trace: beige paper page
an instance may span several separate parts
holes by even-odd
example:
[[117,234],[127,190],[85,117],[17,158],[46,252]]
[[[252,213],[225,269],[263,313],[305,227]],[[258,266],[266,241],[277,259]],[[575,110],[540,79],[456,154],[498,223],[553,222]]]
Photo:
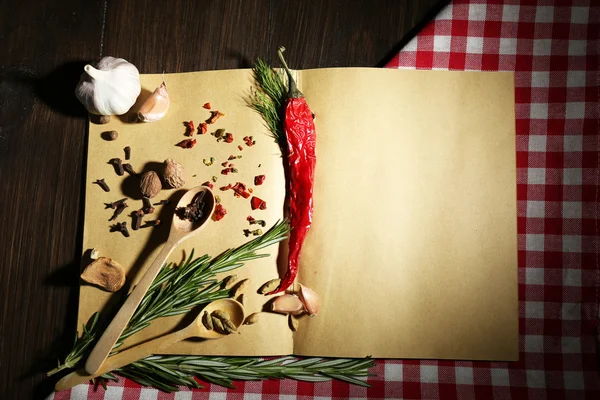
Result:
[[302,253],[299,280],[315,290],[321,297],[321,311],[315,318],[303,318],[294,340],[294,354],[301,355],[357,357],[428,358],[488,360],[514,360],[518,357],[516,193],[516,178],[513,77],[511,73],[482,73],[407,71],[372,69],[325,69],[300,72],[301,88],[316,115],[317,157],[314,222]]
[[[267,228],[283,217],[283,203],[286,189],[279,146],[268,136],[261,117],[250,109],[245,102],[253,81],[250,70],[228,71],[175,74],[165,74],[165,79],[171,100],[171,106],[166,118],[154,123],[128,123],[126,118],[113,117],[110,123],[105,125],[90,124],[86,187],[85,220],[83,249],[98,248],[101,256],[114,258],[127,269],[129,282],[137,281],[159,252],[166,240],[174,207],[184,190],[163,190],[152,202],[170,198],[173,204],[166,206],[155,206],[157,211],[146,219],[158,218],[166,222],[164,226],[135,231],[131,230],[131,218],[126,215],[142,207],[137,179],[129,176],[119,177],[107,162],[114,157],[124,158],[123,148],[130,145],[132,152],[131,163],[136,171],[155,167],[169,157],[184,165],[188,179],[183,189],[197,186],[210,179],[213,175],[218,177],[214,190],[221,198],[228,213],[220,222],[210,221],[199,234],[187,240],[174,251],[169,260],[178,263],[194,249],[196,257],[206,254],[214,257],[229,248],[236,247],[251,239],[243,236],[243,229],[252,227],[246,221],[247,214],[266,221]],[[244,327],[242,335],[232,335],[216,341],[186,341],[171,347],[165,352],[176,354],[280,355],[292,353],[292,336],[285,318],[277,315],[264,315],[260,324]],[[273,246],[261,251],[272,254],[269,258],[251,261],[235,272],[240,278],[251,277],[253,282],[245,296],[245,304],[248,312],[258,311],[266,300],[255,291],[264,282],[278,276],[277,261],[278,246]],[[234,143],[217,143],[215,138],[209,134],[196,137],[197,143],[193,149],[182,149],[174,145],[186,138],[184,121],[193,120],[197,126],[211,115],[201,105],[210,101],[214,109],[223,111],[227,115],[210,126],[209,133],[221,127],[234,134]],[[121,292],[113,295],[90,285],[82,284],[80,294],[79,325],[84,324],[94,311],[110,308],[116,313],[115,304],[124,301]],[[125,347],[162,335],[182,325],[182,316],[158,320],[126,342]],[[251,211],[249,199],[234,198],[232,191],[221,192],[218,188],[237,181],[248,183],[254,188],[254,194],[267,201],[268,209],[263,211]],[[138,200],[128,200],[129,206],[117,221],[127,221],[131,235],[128,239],[117,232],[109,233],[111,210],[104,208],[104,204],[125,197]],[[162,82],[162,75],[142,75],[143,99]],[[243,158],[232,161],[239,170],[239,174],[221,175],[222,163],[232,154],[241,154]],[[102,140],[102,132],[116,130],[119,134],[117,141]],[[104,177],[112,190],[106,194],[93,181]],[[254,187],[253,178],[258,174],[265,174],[267,178],[262,186]],[[250,148],[245,145],[242,138],[247,135],[253,135],[257,144]],[[209,167],[203,165],[203,158],[216,157],[215,163]],[[237,145],[243,145],[243,151],[238,150]]]

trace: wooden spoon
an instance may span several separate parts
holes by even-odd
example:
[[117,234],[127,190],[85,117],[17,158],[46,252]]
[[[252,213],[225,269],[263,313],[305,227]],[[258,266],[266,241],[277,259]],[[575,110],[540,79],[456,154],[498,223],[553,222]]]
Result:
[[68,389],[94,378],[149,356],[173,344],[188,338],[195,337],[207,339],[218,339],[227,335],[213,330],[207,330],[201,321],[204,311],[211,312],[217,310],[226,311],[229,315],[236,328],[242,324],[245,318],[244,308],[242,304],[232,299],[222,299],[212,302],[207,305],[199,316],[187,327],[179,331],[155,339],[123,351],[107,359],[96,373],[92,374],[88,374],[85,369],[81,369],[63,377],[55,386],[56,391]]
[[185,193],[178,203],[177,208],[187,206],[195,200],[197,195],[203,195],[203,217],[195,221],[185,220],[174,214],[169,236],[162,250],[136,286],[102,335],[90,354],[85,365],[85,370],[90,374],[97,373],[123,331],[168,257],[177,245],[198,232],[210,218],[215,208],[215,199],[211,190],[207,187],[199,186],[192,189]]

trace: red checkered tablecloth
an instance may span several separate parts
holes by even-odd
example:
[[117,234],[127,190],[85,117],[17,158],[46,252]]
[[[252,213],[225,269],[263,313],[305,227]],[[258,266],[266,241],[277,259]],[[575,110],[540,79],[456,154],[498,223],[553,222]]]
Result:
[[520,361],[516,362],[473,362],[380,360],[372,372],[378,375],[370,379],[373,388],[357,387],[338,382],[312,384],[293,381],[237,382],[235,391],[208,384],[206,389],[168,394],[140,386],[128,380],[110,384],[107,391],[84,385],[53,395],[53,399],[255,399],[364,398],[525,399],[600,399],[600,379],[596,353],[600,278],[598,229],[600,122],[599,95],[600,1],[497,1],[457,0],[442,10],[386,67],[391,68],[503,71],[515,71],[518,207]]

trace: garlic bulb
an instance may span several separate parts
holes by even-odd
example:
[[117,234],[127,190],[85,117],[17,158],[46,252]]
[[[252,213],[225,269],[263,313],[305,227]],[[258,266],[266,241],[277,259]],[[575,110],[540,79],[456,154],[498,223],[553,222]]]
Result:
[[163,118],[166,114],[170,105],[170,101],[164,80],[163,83],[158,87],[154,91],[143,104],[138,112],[138,117],[141,122],[154,122]]
[[91,114],[108,115],[121,115],[126,113],[134,104],[141,91],[139,73],[136,67],[132,64],[121,58],[105,57],[101,59],[96,68],[88,64],[84,68],[85,73],[82,74],[80,81],[76,88],[75,93],[78,99],[86,108]]

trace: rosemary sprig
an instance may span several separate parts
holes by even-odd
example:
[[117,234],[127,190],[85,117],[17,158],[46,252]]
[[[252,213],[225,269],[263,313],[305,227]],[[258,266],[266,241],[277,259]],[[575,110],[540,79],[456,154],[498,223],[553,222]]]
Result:
[[287,378],[310,382],[321,382],[336,379],[360,386],[369,386],[364,379],[369,375],[368,371],[375,363],[371,358],[357,359],[332,359],[314,358],[298,359],[290,356],[267,360],[257,358],[237,357],[174,356],[150,356],[143,360],[131,364],[115,372],[143,385],[151,385],[163,391],[170,392],[178,390],[178,386],[186,386],[190,388],[202,388],[193,377],[218,385],[234,389],[233,380],[250,380],[283,379]]
[[[145,328],[154,320],[158,318],[183,314],[188,312],[193,307],[219,299],[229,297],[229,290],[223,289],[221,283],[214,279],[216,274],[232,270],[240,267],[247,261],[269,256],[266,254],[257,254],[258,251],[285,239],[289,231],[289,226],[287,221],[277,223],[262,235],[236,248],[227,250],[216,257],[212,259],[207,255],[194,259],[192,251],[189,257],[183,264],[176,268],[170,263],[163,267],[146,294],[132,318],[120,337],[111,354],[120,346],[125,339]],[[66,356],[65,361],[56,368],[48,372],[48,377],[64,369],[79,367],[81,362],[87,358],[102,329],[97,322],[99,314],[95,313],[84,328],[81,337],[77,338],[70,353]]]
[[287,88],[281,76],[261,59],[258,58],[253,68],[253,73],[258,87],[252,94],[250,101],[250,106],[261,115],[265,122],[267,128],[273,137],[284,150],[287,147],[285,134],[283,128],[281,115],[283,106],[287,96]]

